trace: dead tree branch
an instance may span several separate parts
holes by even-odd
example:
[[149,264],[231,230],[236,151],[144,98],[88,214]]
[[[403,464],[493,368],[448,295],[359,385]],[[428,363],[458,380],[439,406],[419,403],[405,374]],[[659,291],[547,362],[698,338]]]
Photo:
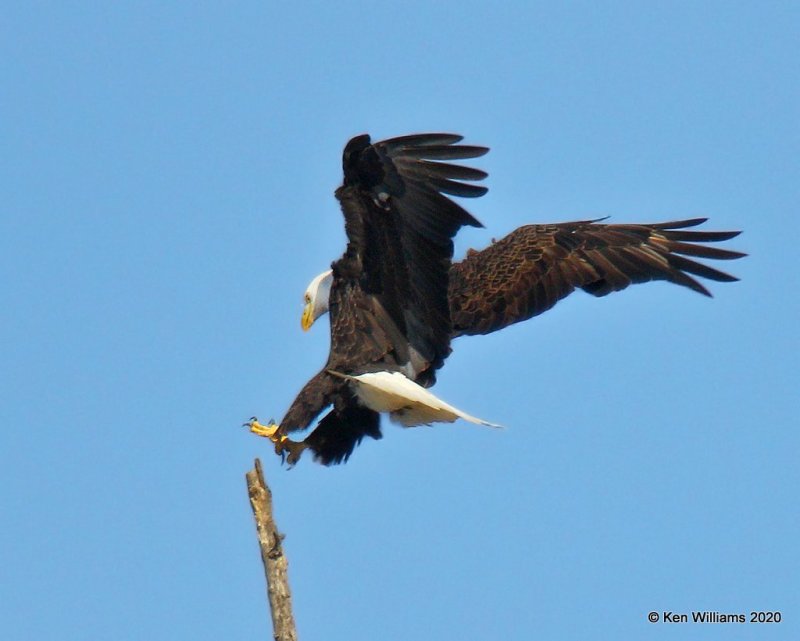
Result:
[[291,596],[288,580],[288,563],[283,551],[282,542],[283,536],[279,532],[273,517],[272,506],[272,494],[264,479],[260,459],[255,459],[255,468],[246,474],[248,493],[256,524],[262,559],[267,582],[267,590],[273,626],[273,634],[275,641],[297,641],[297,633],[292,609]]

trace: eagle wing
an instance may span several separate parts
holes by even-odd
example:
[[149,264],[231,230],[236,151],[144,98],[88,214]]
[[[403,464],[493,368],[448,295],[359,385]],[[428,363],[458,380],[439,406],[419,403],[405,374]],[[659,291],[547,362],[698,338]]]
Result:
[[[459,144],[461,136],[450,134],[426,134],[399,137],[372,144],[367,135],[355,137],[346,146],[343,159],[344,183],[336,192],[344,215],[348,244],[344,256],[333,264],[334,279],[331,294],[332,333],[330,367],[348,370],[368,368],[378,363],[398,366],[411,363],[415,378],[440,367],[450,350],[451,324],[447,297],[448,277],[453,251],[452,238],[463,225],[482,226],[475,218],[446,196],[477,197],[486,193],[486,187],[468,183],[487,177],[483,171],[441,161],[479,157],[487,152],[487,148]],[[367,340],[354,340],[354,334],[363,335],[369,329]]]
[[738,235],[739,231],[714,232],[686,230],[706,222],[705,217],[657,224],[601,224],[590,221],[523,226],[481,251],[471,250],[463,261],[453,265],[450,273],[449,296],[454,336],[486,334],[542,313],[578,288],[598,297],[624,289],[634,283],[664,280],[682,285],[709,297],[711,293],[693,277],[697,276],[717,281],[736,281],[735,277],[699,262],[694,258],[717,259],[736,259],[746,254],[709,246],[705,243],[728,240]]

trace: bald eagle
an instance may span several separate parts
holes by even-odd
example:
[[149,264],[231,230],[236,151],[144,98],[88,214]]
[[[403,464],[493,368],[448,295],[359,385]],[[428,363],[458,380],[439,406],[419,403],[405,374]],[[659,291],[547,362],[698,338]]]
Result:
[[[705,218],[641,225],[584,221],[545,225],[525,225],[481,251],[469,250],[464,261],[452,263],[452,238],[462,225],[483,226],[442,193],[468,197],[482,196],[487,188],[462,182],[482,180],[487,174],[476,169],[437,161],[481,156],[487,148],[458,145],[462,137],[448,134],[430,134],[398,138],[372,144],[366,135],[350,140],[344,151],[344,185],[335,192],[344,213],[348,244],[344,256],[312,281],[306,292],[301,326],[307,330],[322,313],[331,313],[331,348],[327,366],[304,387],[280,424],[264,426],[254,420],[248,424],[254,433],[267,437],[294,463],[307,448],[325,465],[344,462],[364,436],[380,439],[379,412],[389,412],[392,418],[406,426],[458,419],[493,425],[446,404],[428,390],[450,350],[450,340],[463,335],[486,334],[543,313],[577,288],[599,297],[633,284],[664,279],[710,296],[710,292],[693,277],[732,282],[738,279],[692,259],[735,259],[745,254],[702,244],[732,239],[740,232],[709,232],[689,229],[705,222]],[[332,409],[302,442],[291,441],[285,434],[308,426],[330,404]]]
[[[395,138],[373,143],[367,134],[350,139],[343,152],[344,183],[335,192],[344,216],[347,245],[343,256],[332,264],[327,305],[331,318],[331,342],[328,360],[323,369],[304,386],[279,424],[261,425],[255,418],[248,423],[252,432],[274,441],[277,450],[293,464],[308,447],[323,464],[345,461],[365,435],[380,439],[379,414],[387,411],[392,419],[406,426],[461,419],[490,426],[494,425],[445,403],[427,389],[435,383],[435,374],[450,352],[452,329],[447,293],[455,233],[464,225],[482,227],[480,222],[444,194],[462,197],[481,197],[488,189],[474,183],[488,176],[482,170],[443,161],[481,157],[488,148],[459,144],[463,137],[451,134],[422,134]],[[300,443],[288,439],[288,433],[306,428],[327,407],[332,409],[323,417],[314,431]]]

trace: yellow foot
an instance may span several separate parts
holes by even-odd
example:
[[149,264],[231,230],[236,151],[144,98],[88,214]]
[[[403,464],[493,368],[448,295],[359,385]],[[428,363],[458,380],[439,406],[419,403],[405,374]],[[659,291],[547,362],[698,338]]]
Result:
[[298,461],[303,451],[306,447],[305,443],[292,441],[284,434],[279,432],[280,426],[271,420],[267,425],[260,424],[255,416],[244,425],[248,427],[253,434],[267,438],[275,444],[275,452],[279,455],[292,466]]
[[252,433],[269,439],[277,445],[288,439],[286,436],[278,433],[280,426],[272,422],[265,426],[259,423],[257,419],[254,416],[249,422],[244,424],[249,428]]

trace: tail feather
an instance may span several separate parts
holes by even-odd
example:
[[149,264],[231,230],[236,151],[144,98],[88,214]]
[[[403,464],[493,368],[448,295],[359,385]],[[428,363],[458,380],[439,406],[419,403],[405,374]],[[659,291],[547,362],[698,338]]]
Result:
[[453,422],[459,418],[477,424],[493,427],[502,426],[473,416],[447,403],[399,372],[381,371],[352,376],[334,372],[330,373],[350,380],[355,384],[356,393],[362,402],[370,409],[381,412],[388,412],[392,420],[404,426],[409,427],[437,422]]

